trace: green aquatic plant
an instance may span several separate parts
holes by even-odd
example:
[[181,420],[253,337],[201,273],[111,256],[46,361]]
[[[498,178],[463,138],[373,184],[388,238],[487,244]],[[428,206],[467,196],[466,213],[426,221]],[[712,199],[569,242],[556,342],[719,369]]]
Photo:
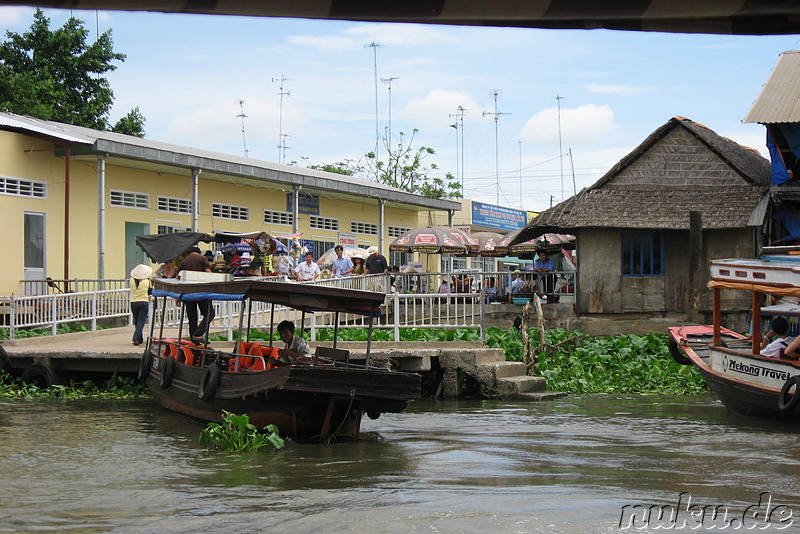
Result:
[[278,428],[274,425],[265,426],[264,432],[260,432],[256,426],[250,423],[248,415],[239,415],[223,410],[223,424],[211,422],[200,433],[199,441],[200,445],[228,452],[256,451],[268,445],[277,450],[283,448],[286,442],[279,436]]
[[24,382],[19,378],[15,378],[7,373],[0,373],[0,398],[14,398],[30,400],[35,399],[63,399],[67,400],[84,399],[130,399],[144,396],[148,394],[148,389],[133,378],[123,377],[118,377],[116,381],[108,380],[98,383],[90,380],[80,381],[70,381],[68,385],[57,384],[46,388]]

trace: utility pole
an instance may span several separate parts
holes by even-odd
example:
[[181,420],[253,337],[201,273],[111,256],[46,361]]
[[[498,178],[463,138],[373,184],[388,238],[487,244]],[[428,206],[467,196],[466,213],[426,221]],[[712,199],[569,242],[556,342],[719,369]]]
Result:
[[558,95],[554,98],[557,100],[558,110],[558,124],[559,146],[560,177],[561,181],[561,201],[565,200],[564,199],[564,188],[563,165],[562,135],[561,128],[561,113],[560,100],[565,97]]
[[519,149],[519,180],[520,194],[520,210],[524,209],[523,208],[523,202],[522,198],[523,194],[522,165],[522,141],[520,140],[518,141]]
[[237,118],[241,118],[242,126],[243,148],[244,152],[244,156],[247,157],[249,152],[247,149],[246,145],[245,124],[244,119],[247,118],[243,110],[244,100],[239,100],[240,108],[240,114],[235,117]]
[[494,112],[484,111],[482,116],[491,115],[494,117],[495,125],[495,142],[496,148],[495,152],[496,168],[496,205],[499,205],[499,191],[500,187],[499,176],[499,136],[498,131],[499,119],[501,115],[509,114],[511,113],[500,112],[498,109],[498,104],[499,90],[494,89],[491,94],[494,101]]
[[375,154],[376,162],[377,164],[379,153],[379,126],[378,103],[378,85],[377,62],[377,48],[382,45],[374,41],[364,47],[373,48],[374,64],[374,77],[375,99]]
[[460,156],[461,162],[460,166],[461,172],[460,178],[462,197],[464,196],[464,170],[464,116],[466,109],[458,105],[456,114],[451,114],[448,116],[456,118],[456,124],[450,125],[456,129],[457,139],[457,179],[459,178],[458,173],[458,152],[459,148],[458,143],[458,132],[461,131],[461,137]]
[[283,101],[285,96],[289,97],[290,93],[288,90],[284,90],[284,82],[293,80],[287,78],[283,75],[279,78],[272,78],[272,82],[278,81],[280,82],[279,93],[280,98],[279,117],[279,133],[278,154],[278,163],[285,163],[285,140],[282,128]]
[[285,162],[286,150],[287,148],[291,148],[286,145],[286,138],[291,136],[288,134],[281,134],[280,143],[278,147],[279,151],[279,162],[281,163]]
[[398,77],[390,77],[388,78],[381,78],[381,81],[388,84],[388,125],[387,140],[386,144],[388,149],[391,153],[392,139],[391,133],[392,131],[392,94],[391,89],[392,85],[392,81],[400,78]]

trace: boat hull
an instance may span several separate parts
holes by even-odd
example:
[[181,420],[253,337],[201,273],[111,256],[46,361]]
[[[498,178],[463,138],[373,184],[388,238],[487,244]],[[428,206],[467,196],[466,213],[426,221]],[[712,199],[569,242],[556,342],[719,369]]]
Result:
[[[206,368],[177,362],[170,364],[172,369],[166,370],[169,357],[151,355],[151,363],[145,382],[157,403],[167,409],[201,421],[221,422],[223,411],[249,416],[251,422],[257,426],[276,425],[282,434],[300,441],[324,439],[333,435],[358,437],[362,413],[374,418],[383,413],[397,413],[406,408],[408,400],[420,397],[420,378],[416,375],[372,368],[339,367],[326,365],[287,365],[264,371],[231,372],[219,371],[219,382],[213,394],[204,401],[201,397],[201,386],[208,377]],[[170,374],[171,380],[164,380],[165,372]]]
[[[692,337],[680,332],[680,327],[670,328],[670,337],[685,355],[698,369],[711,389],[716,393],[722,403],[731,411],[737,414],[762,418],[789,421],[800,421],[800,410],[784,411],[779,408],[779,399],[782,387],[790,377],[800,374],[800,363],[790,360],[764,357],[752,354],[748,347],[750,339],[737,334],[734,341],[728,341],[727,345],[736,345],[738,347],[713,345],[698,330],[696,339],[704,341],[691,342]],[[713,332],[713,326],[701,327]]]

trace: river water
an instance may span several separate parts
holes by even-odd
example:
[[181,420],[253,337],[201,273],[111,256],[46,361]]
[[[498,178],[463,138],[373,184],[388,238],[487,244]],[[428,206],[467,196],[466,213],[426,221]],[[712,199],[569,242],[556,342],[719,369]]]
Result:
[[697,505],[725,506],[733,514],[740,514],[769,497],[773,507],[782,505],[783,523],[772,523],[766,531],[800,532],[800,435],[796,428],[731,415],[711,395],[695,397],[639,396],[574,396],[545,403],[492,401],[414,402],[407,412],[364,421],[362,442],[327,445],[287,444],[285,450],[230,454],[205,451],[196,443],[201,425],[163,410],[148,399],[132,401],[0,401],[0,532],[163,533],[350,532],[381,533],[436,532],[604,533],[624,530],[661,532],[651,523],[632,523],[622,507],[640,504],[680,507],[679,495]]

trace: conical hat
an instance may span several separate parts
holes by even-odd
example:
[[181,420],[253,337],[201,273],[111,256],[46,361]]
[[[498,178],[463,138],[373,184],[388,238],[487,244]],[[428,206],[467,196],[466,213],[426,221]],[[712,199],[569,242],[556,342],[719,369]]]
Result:
[[130,276],[135,279],[140,279],[140,280],[148,278],[153,274],[153,270],[150,266],[143,264],[139,264],[130,271]]

